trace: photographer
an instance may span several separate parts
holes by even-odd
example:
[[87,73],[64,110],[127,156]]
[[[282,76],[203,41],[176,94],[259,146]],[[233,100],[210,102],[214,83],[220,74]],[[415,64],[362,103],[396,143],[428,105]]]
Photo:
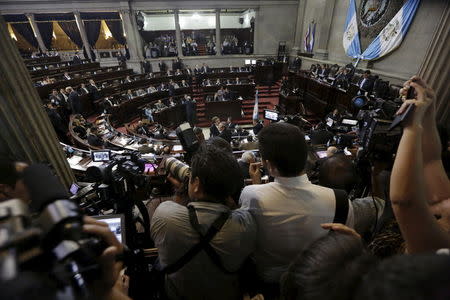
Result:
[[[420,78],[415,76],[408,80],[401,91],[401,95],[405,96],[410,88],[415,88],[415,99],[407,99],[399,110],[398,114],[403,113],[408,105],[416,105],[413,114],[406,121],[398,149],[391,178],[390,193],[394,213],[399,225],[409,253],[422,253],[450,247],[450,236],[449,231],[450,209],[449,205],[450,191],[450,185],[442,163],[440,142],[435,122],[435,92]],[[442,218],[438,221],[434,215],[438,215]]]
[[[158,206],[151,222],[151,235],[159,252],[159,256],[162,268],[172,270],[166,277],[166,290],[170,299],[237,299],[241,297],[239,282],[238,271],[247,257],[254,251],[255,243],[256,227],[250,214],[240,209],[230,210],[235,205],[231,198],[242,186],[241,177],[239,165],[233,156],[213,146],[203,144],[192,158],[191,173],[189,180],[188,193],[191,200],[187,207],[168,200]],[[203,239],[204,243],[198,252],[186,259],[186,254],[199,244]],[[209,232],[218,232],[211,236]],[[210,237],[206,240],[205,234]]]

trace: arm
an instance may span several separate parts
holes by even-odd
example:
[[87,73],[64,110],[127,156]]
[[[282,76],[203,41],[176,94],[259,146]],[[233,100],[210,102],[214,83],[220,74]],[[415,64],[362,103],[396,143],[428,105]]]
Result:
[[[436,114],[435,103],[431,103],[426,112],[426,116],[423,121],[423,128],[424,132],[422,140],[422,145],[424,169],[425,180],[429,193],[428,201],[434,204],[450,198],[450,187],[448,179],[441,160],[441,147],[442,147],[436,124]],[[433,91],[427,87],[426,83],[421,79],[416,76],[405,83],[404,88],[399,92],[402,96],[406,95],[408,89],[411,82],[414,81],[426,88],[430,96],[434,97]],[[439,214],[439,211],[434,213]]]
[[[404,104],[415,104],[415,111],[406,125],[399,145],[395,161],[391,178],[390,191],[390,196],[395,216],[397,220],[404,238],[409,252],[413,253],[433,251],[450,245],[450,241],[449,237],[439,226],[436,220],[428,208],[426,187],[424,181],[422,146],[423,134],[424,129],[422,123],[423,118],[428,105],[432,103],[432,97],[427,96],[426,88],[416,83],[410,83],[416,89],[417,95],[417,100],[407,100]],[[402,106],[401,110],[407,107]]]

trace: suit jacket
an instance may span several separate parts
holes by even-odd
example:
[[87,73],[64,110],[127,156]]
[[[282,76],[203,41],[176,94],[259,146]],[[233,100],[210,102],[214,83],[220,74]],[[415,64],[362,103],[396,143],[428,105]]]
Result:
[[371,92],[373,89],[374,83],[373,79],[369,78],[367,78],[364,82],[364,78],[362,78],[358,83],[358,87],[365,92]]
[[68,101],[72,110],[72,113],[75,114],[81,114],[82,112],[82,107],[80,99],[78,94],[76,91],[72,91],[69,96],[68,99]]
[[227,142],[231,142],[232,138],[232,134],[230,130],[226,128],[227,129],[225,129],[219,134],[219,138],[220,137],[227,141]]
[[80,88],[80,91],[81,95],[84,95],[89,93],[90,91],[89,92],[88,88]]
[[250,177],[249,170],[249,166],[250,164],[240,160],[239,159],[238,163],[241,170],[242,174],[244,177],[244,179],[249,179]]
[[216,124],[212,124],[210,127],[210,136],[212,137],[219,136],[220,134],[219,130],[218,129],[215,125]]
[[73,64],[81,64],[81,60],[79,56],[77,55],[76,54],[73,58]]

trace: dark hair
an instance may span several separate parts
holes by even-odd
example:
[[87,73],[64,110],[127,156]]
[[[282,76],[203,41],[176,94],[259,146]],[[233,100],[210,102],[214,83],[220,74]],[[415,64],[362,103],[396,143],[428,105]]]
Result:
[[238,163],[234,156],[213,145],[202,144],[192,158],[191,165],[191,174],[192,178],[198,177],[204,192],[213,201],[222,202],[229,196],[234,196],[241,191],[244,185],[244,180]]
[[307,157],[307,147],[304,136],[298,127],[287,123],[274,123],[262,129],[258,136],[260,153],[262,158],[271,162],[276,166],[282,177],[289,177],[298,176],[300,172],[304,169]]
[[224,151],[232,154],[233,150],[229,142],[228,142],[224,139],[220,137],[217,136],[215,137],[208,139],[207,143],[208,145],[212,145]]
[[362,281],[355,293],[354,299],[358,299],[373,300],[377,299],[389,300],[393,299],[398,300],[423,300],[432,299],[439,300],[450,299],[450,255],[422,254],[424,255],[409,255],[395,256],[382,261],[363,277]]
[[336,232],[330,232],[329,234],[317,240],[301,253],[289,267],[287,272],[282,275],[281,280],[281,294],[284,300],[324,300],[328,299],[339,300],[347,300],[352,298],[351,296],[361,277],[370,267],[376,260],[376,258],[366,253],[361,240],[355,236]]
[[329,188],[340,189],[347,190],[345,191],[350,192],[357,181],[357,174],[356,169],[353,163],[345,154],[340,153],[332,156],[324,160],[321,165],[319,169],[319,185],[321,185]]
[[0,160],[0,184],[5,184],[14,187],[16,183],[19,178],[19,175],[16,169],[15,163],[9,159],[3,158],[1,159]]
[[364,70],[364,74],[366,74],[370,75],[371,73],[371,71],[370,70],[366,70],[365,72]]

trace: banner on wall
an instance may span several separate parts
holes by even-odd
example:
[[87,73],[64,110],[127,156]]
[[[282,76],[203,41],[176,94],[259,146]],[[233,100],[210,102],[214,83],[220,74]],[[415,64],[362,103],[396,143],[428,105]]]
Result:
[[349,56],[357,59],[355,66],[358,64],[361,59],[366,60],[372,60],[380,58],[395,50],[401,43],[407,32],[417,10],[420,0],[408,0],[386,26],[381,31],[378,35],[369,45],[366,50],[362,53],[360,43],[356,15],[356,5],[355,0],[350,0],[344,31],[343,40],[343,46],[346,53]]
[[308,23],[308,27],[304,40],[304,49],[307,53],[311,53],[313,51],[315,40],[315,33],[316,25],[313,20],[313,22],[309,24]]

